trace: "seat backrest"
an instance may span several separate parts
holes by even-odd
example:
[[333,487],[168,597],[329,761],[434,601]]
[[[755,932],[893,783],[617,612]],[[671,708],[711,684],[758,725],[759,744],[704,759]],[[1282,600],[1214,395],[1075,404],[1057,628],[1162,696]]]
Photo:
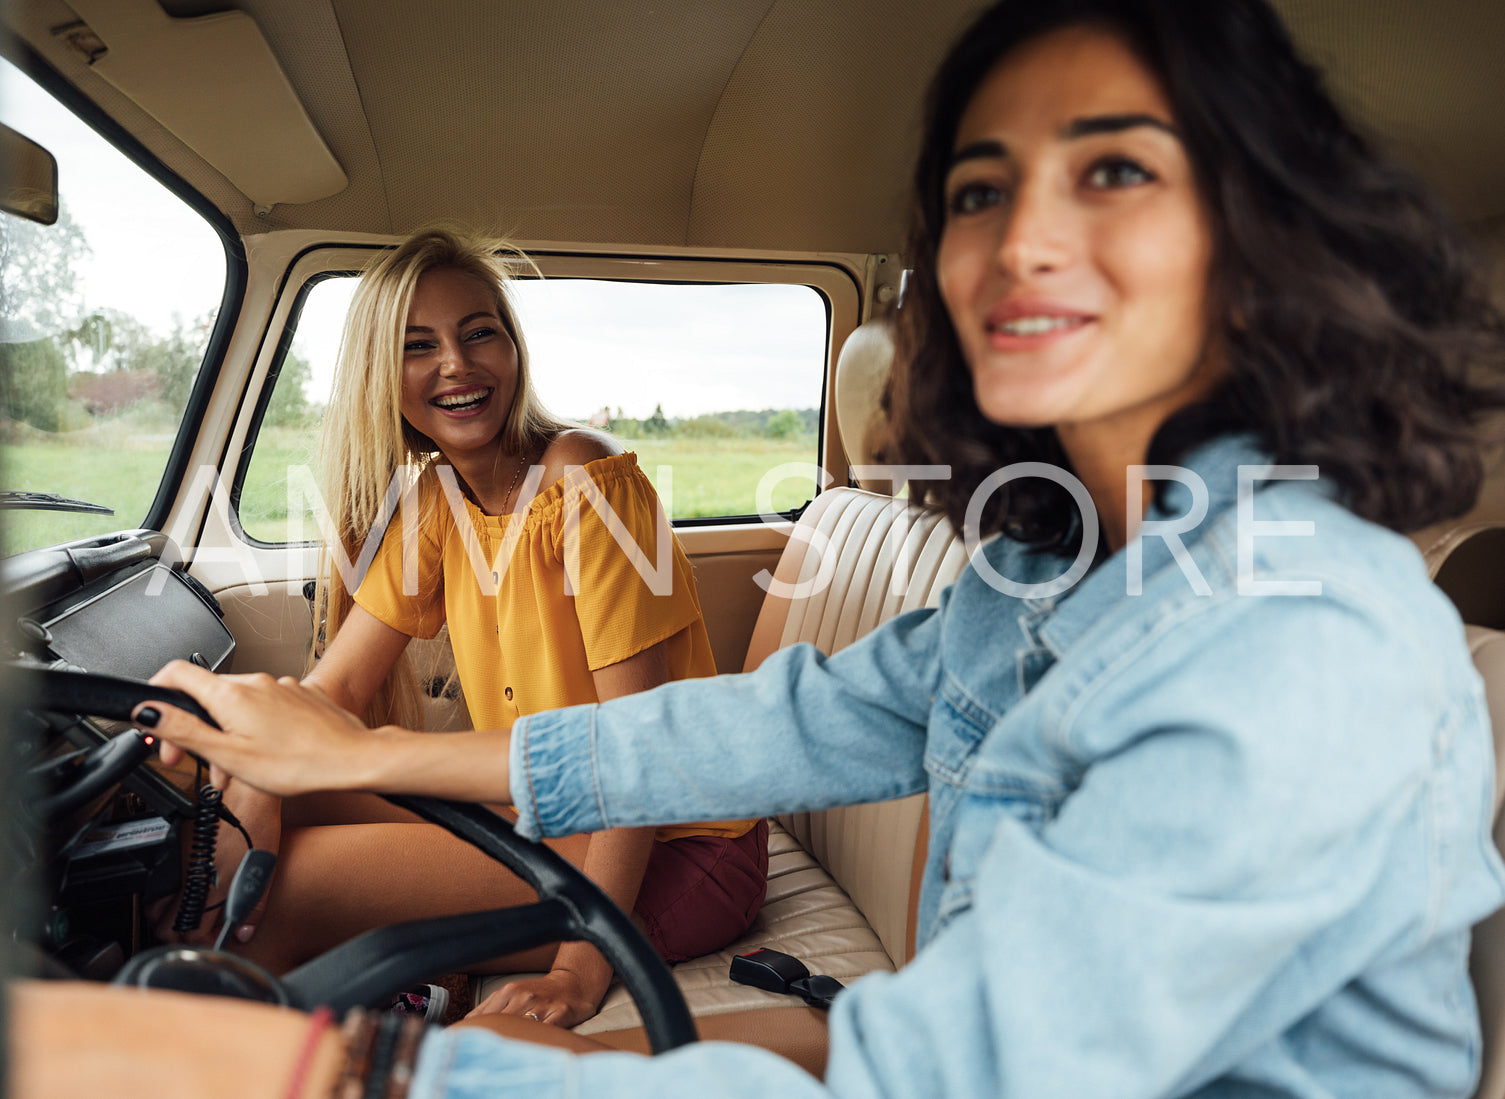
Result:
[[[774,650],[799,642],[810,642],[829,656],[898,613],[934,604],[943,588],[957,577],[967,562],[962,541],[942,517],[907,506],[905,500],[854,489],[835,488],[822,493],[803,515],[777,567],[750,642],[744,669],[753,670]],[[899,800],[781,817],[780,821],[825,868],[866,917],[897,966],[913,954],[915,904],[924,852],[924,795]]]
[[[1481,1083],[1475,1099],[1505,1099],[1505,908],[1474,927],[1470,969],[1478,1001],[1484,1042],[1484,1050]],[[1505,820],[1500,811],[1505,795],[1505,632],[1470,625],[1467,629],[1469,645],[1477,668],[1483,678],[1495,743],[1495,773],[1494,838],[1496,843],[1505,852]]]
[[[1469,648],[1484,685],[1495,747],[1494,841],[1505,852],[1505,821],[1500,810],[1505,798],[1505,568],[1500,568],[1505,545],[1505,526],[1501,525],[1498,508],[1485,501],[1476,512],[1462,521],[1429,530],[1416,539],[1438,586],[1450,597],[1464,619]],[[1475,926],[1469,966],[1479,1006],[1484,1045],[1481,1081],[1475,1099],[1505,1099],[1505,912],[1505,908]]]

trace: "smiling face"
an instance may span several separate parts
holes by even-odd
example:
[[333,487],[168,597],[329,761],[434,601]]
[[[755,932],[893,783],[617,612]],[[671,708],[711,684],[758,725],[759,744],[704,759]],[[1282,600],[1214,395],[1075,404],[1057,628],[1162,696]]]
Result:
[[938,285],[974,383],[975,399],[986,418],[1005,426],[1054,426],[1070,454],[1105,441],[1126,461],[1141,461],[1151,436],[1169,414],[1205,394],[1218,374],[1207,354],[1208,279],[1213,250],[1213,229],[1165,94],[1155,76],[1115,34],[1096,28],[1074,27],[1050,33],[1008,54],[981,83],[960,120],[945,188],[946,220],[937,255]]
[[411,426],[431,439],[453,464],[464,465],[484,451],[488,461],[516,394],[519,354],[498,313],[496,290],[469,274],[447,267],[426,271],[417,282],[407,317],[403,346],[402,415]]

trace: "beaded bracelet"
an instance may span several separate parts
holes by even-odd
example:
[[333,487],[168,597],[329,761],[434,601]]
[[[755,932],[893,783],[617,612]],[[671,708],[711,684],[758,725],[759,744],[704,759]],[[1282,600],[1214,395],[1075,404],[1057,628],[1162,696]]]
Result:
[[363,1082],[368,1074],[372,1043],[375,1035],[378,1019],[374,1013],[356,1008],[347,1014],[343,1028],[346,1045],[345,1061],[331,1099],[362,1099],[364,1092]]
[[384,1014],[379,1024],[373,1045],[369,1071],[366,1078],[362,1099],[384,1099],[391,1074],[404,1017],[400,1015],[389,1012]]
[[421,1040],[428,1028],[421,1017],[353,1009],[347,1016],[343,1030],[346,1040],[345,1062],[330,1099],[405,1099],[412,1079]]
[[420,1043],[428,1029],[421,1016],[408,1016],[403,1019],[403,1024],[394,1058],[384,1099],[405,1099],[414,1073]]

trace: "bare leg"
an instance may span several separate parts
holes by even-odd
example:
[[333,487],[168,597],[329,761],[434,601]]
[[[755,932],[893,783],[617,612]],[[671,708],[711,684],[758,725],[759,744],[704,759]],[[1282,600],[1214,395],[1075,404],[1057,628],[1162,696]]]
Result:
[[[284,799],[282,803],[282,820],[284,827],[293,828],[341,824],[396,823],[423,823],[421,818],[375,794],[336,791],[305,795]],[[516,809],[507,805],[489,805],[491,809],[508,821],[516,821]]]
[[326,825],[406,822],[421,823],[420,818],[394,805],[377,795],[364,793],[322,792],[283,799],[282,805],[282,827],[289,829]]
[[[254,938],[239,951],[275,973],[282,973],[364,931],[395,922],[530,903],[537,898],[532,889],[498,863],[436,825],[395,823],[391,824],[349,824],[293,829],[283,834],[279,863],[264,915]],[[558,947],[551,945],[474,967],[479,972],[513,972],[549,969]],[[548,841],[548,845],[577,866],[582,863],[590,837],[583,835]]]

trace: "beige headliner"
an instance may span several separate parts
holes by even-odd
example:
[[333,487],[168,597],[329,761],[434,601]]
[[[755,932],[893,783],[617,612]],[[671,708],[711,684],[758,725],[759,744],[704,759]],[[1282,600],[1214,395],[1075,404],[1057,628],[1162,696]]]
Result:
[[[10,0],[8,18],[13,30],[224,212],[244,235],[282,228],[399,233],[441,217],[540,242],[855,253],[896,252],[922,85],[945,45],[980,4],[971,0],[548,0],[534,3],[445,0],[163,0],[170,15],[188,18],[237,7],[253,16],[350,184],[332,197],[255,213],[250,200],[165,128],[105,81],[52,32],[78,15],[60,0]],[[1505,47],[1505,5],[1498,0],[1278,0],[1299,38],[1328,69],[1338,98],[1435,181],[1466,220],[1481,221],[1505,214],[1505,115],[1498,74]],[[274,165],[287,151],[263,132],[256,154]],[[165,55],[154,61],[169,83],[179,63]]]

